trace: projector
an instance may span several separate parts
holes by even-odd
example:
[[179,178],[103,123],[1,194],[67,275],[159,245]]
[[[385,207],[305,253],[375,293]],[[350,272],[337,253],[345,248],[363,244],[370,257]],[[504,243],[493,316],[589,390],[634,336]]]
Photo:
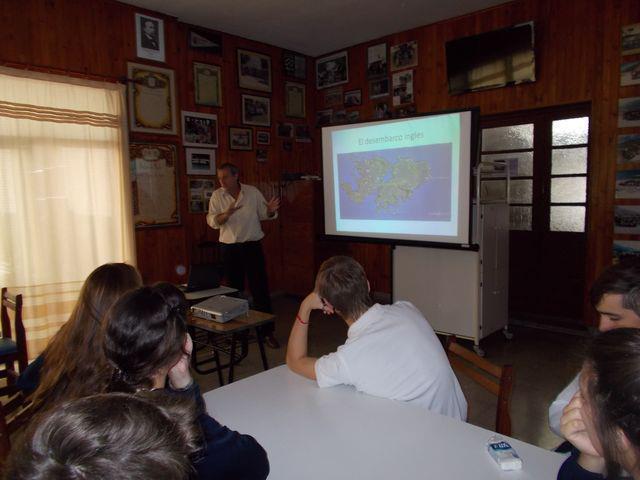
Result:
[[249,308],[248,301],[244,299],[229,297],[223,295],[219,295],[208,299],[191,307],[191,311],[193,315],[202,318],[220,323],[225,323],[237,317],[248,313]]

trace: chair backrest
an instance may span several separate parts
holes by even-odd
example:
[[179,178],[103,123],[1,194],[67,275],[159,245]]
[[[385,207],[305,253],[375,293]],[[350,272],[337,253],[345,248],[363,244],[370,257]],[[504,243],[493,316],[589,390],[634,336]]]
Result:
[[447,346],[446,351],[453,369],[467,376],[498,398],[496,417],[496,432],[506,435],[511,435],[510,402],[513,384],[513,369],[512,365],[499,366],[492,363],[458,344],[454,335],[447,337]]
[[[26,369],[28,362],[26,334],[22,318],[22,313],[23,299],[21,294],[11,294],[5,286],[1,291],[0,325],[2,329],[2,337],[14,339],[18,348],[19,356],[18,360],[19,366],[19,371],[22,372]],[[14,328],[12,328],[9,310],[13,311],[14,323]]]
[[5,462],[11,448],[11,435],[27,425],[34,412],[31,407],[31,400],[20,392],[7,399],[4,403],[0,403],[0,469]]

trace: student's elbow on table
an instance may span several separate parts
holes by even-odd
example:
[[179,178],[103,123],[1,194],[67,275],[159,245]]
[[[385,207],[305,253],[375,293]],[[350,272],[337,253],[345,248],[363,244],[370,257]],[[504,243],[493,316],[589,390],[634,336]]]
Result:
[[286,362],[287,366],[291,371],[312,380],[316,380],[315,367],[316,358],[307,357],[295,358],[287,353]]

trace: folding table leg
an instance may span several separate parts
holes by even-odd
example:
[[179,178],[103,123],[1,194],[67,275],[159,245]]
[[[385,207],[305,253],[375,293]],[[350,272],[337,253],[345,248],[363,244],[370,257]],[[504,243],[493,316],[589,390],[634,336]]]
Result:
[[231,338],[230,353],[229,368],[228,383],[233,383],[235,358],[236,345],[236,341],[237,339],[235,333],[233,333]]
[[255,328],[256,332],[257,341],[259,348],[262,361],[263,367],[265,371],[269,369],[264,345],[264,340],[263,336],[261,332],[261,328],[259,326]]

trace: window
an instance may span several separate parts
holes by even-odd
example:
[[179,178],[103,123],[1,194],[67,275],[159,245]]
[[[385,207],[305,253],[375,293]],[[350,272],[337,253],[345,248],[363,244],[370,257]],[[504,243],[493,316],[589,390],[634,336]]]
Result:
[[0,218],[0,284],[24,293],[24,314],[30,356],[34,357],[41,351],[50,337],[68,317],[83,281],[92,270],[101,264],[115,261],[133,263],[135,258],[126,150],[124,92],[122,86],[2,68],[0,74]]

